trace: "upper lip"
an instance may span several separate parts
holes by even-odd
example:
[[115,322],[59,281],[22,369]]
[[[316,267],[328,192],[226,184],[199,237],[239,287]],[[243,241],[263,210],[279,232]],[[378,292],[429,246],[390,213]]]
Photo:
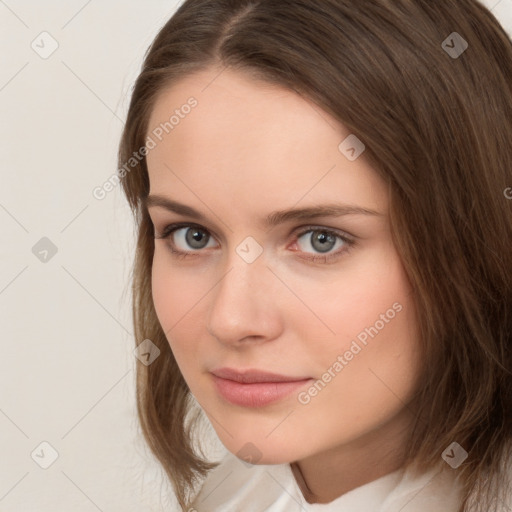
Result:
[[218,368],[220,369],[211,370],[211,373],[221,378],[241,383],[279,382],[290,382],[306,380],[311,377],[294,377],[277,374],[255,369],[239,370],[228,368]]

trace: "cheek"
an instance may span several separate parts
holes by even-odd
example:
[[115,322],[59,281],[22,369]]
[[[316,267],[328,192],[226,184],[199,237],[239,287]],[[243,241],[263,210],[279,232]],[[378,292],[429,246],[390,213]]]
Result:
[[156,312],[162,328],[166,331],[170,329],[174,323],[173,320],[176,315],[176,306],[178,306],[178,295],[176,291],[179,285],[179,279],[177,273],[170,272],[166,264],[165,259],[162,254],[163,249],[156,247],[152,267],[152,296]]
[[159,243],[154,252],[151,277],[152,281],[152,296],[159,318],[166,323],[168,329],[173,325],[189,311],[195,315],[196,308],[202,306],[199,302],[209,290],[209,280],[207,275],[201,275],[201,270],[197,267],[189,269],[183,268],[173,260],[163,240]]
[[[414,394],[416,382],[421,366],[421,357],[415,304],[410,284],[397,255],[391,250],[380,251],[377,257],[361,263],[361,272],[355,266],[324,288],[321,295],[317,289],[311,294],[312,308],[322,320],[335,334],[323,336],[321,342],[322,350],[318,351],[318,344],[307,349],[318,378],[328,382],[319,395],[323,398],[314,399],[318,407],[328,407],[334,403],[341,404],[340,414],[346,418],[347,410],[361,417],[366,416],[366,421],[371,422],[372,411],[391,412]],[[305,337],[313,339],[313,329],[304,322],[300,327]],[[329,373],[336,375],[331,379]]]
[[[316,371],[317,381],[299,397],[300,406],[296,415],[298,436],[304,435],[300,441],[307,443],[307,432],[317,431],[317,440],[311,450],[326,450],[335,445],[350,442],[385,425],[402,412],[416,392],[417,378],[422,365],[415,323],[415,311],[413,303],[404,295],[399,300],[402,309],[387,323],[375,325],[380,313],[385,313],[393,303],[383,297],[384,309],[368,304],[371,311],[348,313],[343,322],[344,315],[338,315],[338,323],[333,325],[338,334],[332,341],[325,340],[321,350],[310,350],[310,359]],[[284,431],[281,443],[286,443]],[[398,298],[395,293],[391,298]],[[320,425],[318,418],[323,418]],[[360,342],[364,337],[365,343]]]
[[[391,243],[385,242],[379,246],[360,254],[349,261],[346,266],[340,266],[339,270],[317,279],[297,278],[293,284],[298,296],[306,298],[306,302],[317,318],[310,314],[299,314],[294,320],[300,324],[300,331],[307,334],[298,337],[312,339],[320,334],[327,353],[332,359],[332,353],[342,353],[350,348],[352,341],[357,340],[362,347],[368,346],[373,339],[388,340],[379,344],[386,345],[388,349],[405,339],[413,340],[417,337],[414,328],[416,321],[415,311],[411,287],[399,258]],[[324,360],[317,351],[315,357]],[[324,326],[329,328],[330,332]]]
[[152,283],[152,297],[156,314],[161,327],[164,332],[177,364],[183,376],[189,384],[191,390],[194,395],[199,391],[194,387],[195,381],[191,376],[195,374],[201,351],[197,342],[201,337],[200,333],[201,325],[196,321],[191,321],[196,314],[201,314],[200,310],[202,302],[200,299],[208,292],[200,278],[193,279],[194,275],[178,269],[175,263],[171,262],[165,247],[157,247],[155,251],[151,275]]
[[[173,351],[178,348],[176,341],[183,339],[182,329],[191,323],[187,321],[191,315],[195,315],[201,306],[201,299],[207,292],[208,288],[200,278],[193,278],[192,274],[182,271],[171,261],[164,247],[157,247],[153,260],[151,277],[152,283],[152,297],[156,313],[161,326],[165,333]],[[188,347],[191,343],[183,343]]]

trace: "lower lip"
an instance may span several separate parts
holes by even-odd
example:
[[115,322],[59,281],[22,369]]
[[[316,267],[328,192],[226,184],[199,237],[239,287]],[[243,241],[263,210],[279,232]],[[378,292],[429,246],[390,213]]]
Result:
[[213,380],[218,391],[224,399],[235,405],[246,407],[262,407],[271,403],[275,402],[284,398],[314,379],[307,379],[299,381],[289,382],[271,382],[244,384],[218,377],[213,374]]

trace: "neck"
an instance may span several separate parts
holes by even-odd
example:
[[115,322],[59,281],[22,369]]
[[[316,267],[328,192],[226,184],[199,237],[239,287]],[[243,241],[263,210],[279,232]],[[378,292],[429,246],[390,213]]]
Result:
[[407,410],[387,424],[363,436],[355,441],[300,460],[290,463],[291,470],[305,500],[309,503],[328,503],[352,490],[389,474],[401,468],[404,461],[404,444],[407,432],[413,418]]

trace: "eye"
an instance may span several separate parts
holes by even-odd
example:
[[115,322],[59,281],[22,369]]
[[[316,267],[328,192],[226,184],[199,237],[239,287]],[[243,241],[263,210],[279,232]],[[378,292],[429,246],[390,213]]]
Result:
[[[317,227],[311,227],[300,232],[297,236],[297,244],[301,251],[311,255],[302,258],[314,261],[321,261],[326,263],[339,257],[350,249],[355,243],[354,239],[347,235],[323,228]],[[300,238],[304,238],[304,241],[299,243]],[[312,247],[313,253],[307,250]],[[332,251],[337,247],[338,251]]]
[[[320,227],[310,227],[304,229],[296,235],[293,247],[299,247],[299,249],[292,248],[292,250],[304,254],[304,256],[297,256],[302,259],[317,262],[328,263],[336,260],[344,254],[356,243],[353,236]],[[155,235],[155,239],[169,239],[169,250],[178,258],[184,259],[190,257],[199,256],[202,249],[215,247],[214,239],[204,227],[192,224],[181,223],[166,226],[160,235]],[[305,241],[299,242],[302,237]],[[311,247],[313,252],[308,251]]]
[[184,254],[211,247],[208,243],[214,240],[207,231],[199,226],[197,226],[190,224],[174,224],[166,227],[161,236],[154,236],[158,239],[165,239],[169,238],[171,251],[177,254]]

